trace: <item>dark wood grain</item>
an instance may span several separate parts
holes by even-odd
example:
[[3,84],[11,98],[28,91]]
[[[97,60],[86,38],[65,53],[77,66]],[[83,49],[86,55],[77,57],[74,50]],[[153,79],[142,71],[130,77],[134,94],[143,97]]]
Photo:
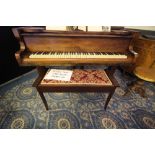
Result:
[[[135,57],[130,51],[131,47],[131,43],[134,37],[133,33],[129,31],[125,30],[114,30],[111,32],[94,32],[72,31],[48,31],[43,28],[34,28],[28,27],[30,28],[14,28],[13,31],[15,36],[18,40],[20,44],[20,52],[15,53],[17,61],[20,65],[27,66],[41,66],[64,65],[73,65],[98,64],[107,65],[111,64],[118,65],[130,64],[135,62]],[[60,52],[65,52],[102,52],[110,52],[123,53],[128,55],[128,58],[126,60],[118,59],[62,59],[35,59],[29,58],[29,54],[33,52]]]

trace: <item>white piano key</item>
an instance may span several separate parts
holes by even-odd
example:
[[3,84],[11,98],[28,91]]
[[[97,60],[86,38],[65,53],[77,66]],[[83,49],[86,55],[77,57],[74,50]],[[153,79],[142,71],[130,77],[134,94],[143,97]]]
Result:
[[85,58],[89,58],[87,59],[91,58],[95,59],[99,58],[97,59],[104,58],[110,58],[114,59],[115,58],[126,59],[127,57],[128,56],[124,54],[120,54],[113,52],[109,52],[109,55],[108,52],[101,52],[97,53],[93,52],[94,53],[90,52],[86,52],[84,53],[78,52],[80,53],[76,52],[61,52],[63,53],[58,52],[57,54],[57,52],[51,53],[53,52],[49,52],[49,55],[46,51],[46,55],[44,52],[38,52],[36,53],[31,53],[29,57],[30,58],[49,58],[53,59],[57,58],[62,59],[67,58],[65,59],[70,58],[81,58],[79,59]]

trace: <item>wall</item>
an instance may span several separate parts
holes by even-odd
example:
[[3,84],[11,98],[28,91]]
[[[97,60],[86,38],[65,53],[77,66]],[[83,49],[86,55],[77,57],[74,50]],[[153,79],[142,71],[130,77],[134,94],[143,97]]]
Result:
[[[155,26],[125,26],[125,28],[138,29],[142,30],[146,30],[155,31]],[[66,30],[66,26],[46,26],[46,29],[49,30]],[[114,27],[114,26],[113,25],[113,27]]]
[[125,26],[125,28],[138,29],[142,30],[146,30],[155,31],[155,26]]

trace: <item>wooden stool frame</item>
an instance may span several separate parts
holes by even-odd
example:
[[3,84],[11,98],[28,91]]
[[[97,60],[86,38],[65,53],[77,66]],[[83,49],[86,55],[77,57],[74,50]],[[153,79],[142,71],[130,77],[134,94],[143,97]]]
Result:
[[47,102],[45,97],[43,93],[46,92],[99,92],[108,93],[108,96],[105,103],[104,108],[106,111],[109,102],[111,98],[114,93],[116,88],[119,86],[117,82],[113,76],[112,72],[108,71],[106,71],[106,73],[111,81],[112,83],[112,85],[93,85],[87,86],[83,85],[77,86],[68,84],[61,86],[53,85],[55,86],[42,85],[40,84],[45,75],[47,71],[47,68],[40,66],[41,67],[37,67],[37,70],[39,75],[37,79],[35,81],[33,85],[37,90],[45,106],[46,110],[49,110]]

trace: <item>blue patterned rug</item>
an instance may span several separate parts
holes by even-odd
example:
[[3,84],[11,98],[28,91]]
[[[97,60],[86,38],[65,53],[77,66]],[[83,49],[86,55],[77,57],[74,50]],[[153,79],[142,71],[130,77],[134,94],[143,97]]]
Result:
[[[7,128],[43,128],[41,129],[50,128],[92,128],[98,129],[109,128],[137,128],[155,128],[155,86],[151,83],[142,81],[138,81],[134,88],[130,89],[129,93],[125,94],[126,84],[125,86],[125,81],[130,81],[130,77],[122,77],[120,72],[117,69],[115,76],[120,84],[121,87],[117,88],[110,102],[106,111],[104,109],[104,102],[107,94],[101,93],[45,93],[46,99],[47,99],[50,110],[46,111],[41,99],[35,88],[32,87],[32,84],[37,76],[36,70],[32,71],[5,84],[0,86],[0,128],[6,129]],[[140,95],[137,91],[139,87],[145,90],[145,96]]]

